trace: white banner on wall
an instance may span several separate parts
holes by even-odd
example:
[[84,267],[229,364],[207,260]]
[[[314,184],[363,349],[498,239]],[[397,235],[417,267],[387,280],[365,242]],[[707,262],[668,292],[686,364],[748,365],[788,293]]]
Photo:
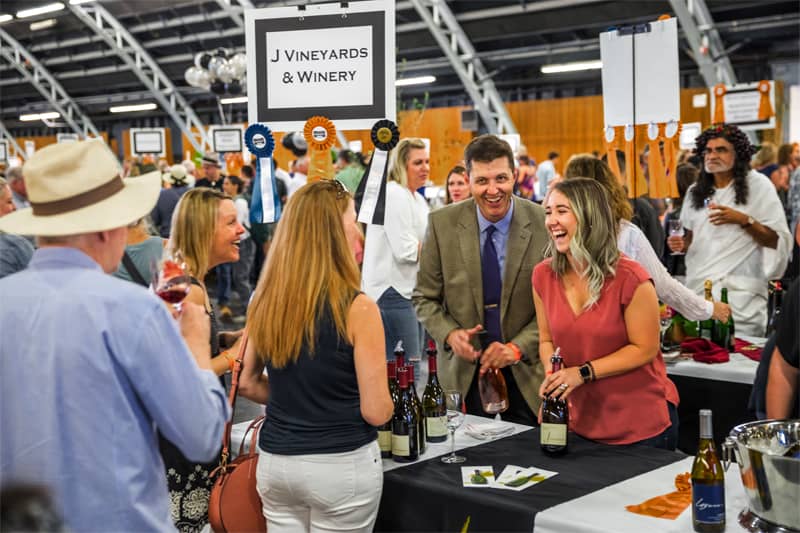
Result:
[[56,138],[57,136],[57,142],[59,143],[72,142],[76,142],[80,140],[78,133],[57,133]]
[[[767,119],[759,119],[759,110],[761,99],[761,93],[758,89],[760,81],[726,86],[726,91],[723,97],[724,123],[737,125],[741,130],[750,130],[771,129],[775,128],[775,118],[774,114]],[[775,104],[775,82],[770,80],[769,98],[772,109],[776,109]],[[715,112],[717,100],[711,88],[711,117],[715,117]]]
[[215,125],[209,127],[209,135],[212,145],[212,150],[219,153],[236,152],[243,152],[243,145],[244,125],[233,125],[219,126]]
[[368,0],[348,3],[310,4],[302,7],[285,7],[245,10],[245,26],[248,67],[248,117],[250,123],[261,122],[278,131],[300,130],[310,116],[323,115],[331,119],[339,129],[369,129],[378,119],[396,120],[395,99],[395,8],[393,0]]
[[143,155],[148,154],[162,157],[166,156],[165,128],[130,128],[130,139],[131,153],[135,155]]

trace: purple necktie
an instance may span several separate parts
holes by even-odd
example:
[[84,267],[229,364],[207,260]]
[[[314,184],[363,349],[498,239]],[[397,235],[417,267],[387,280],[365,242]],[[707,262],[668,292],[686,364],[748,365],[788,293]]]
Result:
[[491,224],[486,230],[486,237],[481,260],[482,272],[484,315],[483,325],[487,333],[484,343],[487,347],[491,342],[502,342],[502,336],[500,316],[500,307],[502,287],[501,273],[497,254],[492,237],[497,228]]

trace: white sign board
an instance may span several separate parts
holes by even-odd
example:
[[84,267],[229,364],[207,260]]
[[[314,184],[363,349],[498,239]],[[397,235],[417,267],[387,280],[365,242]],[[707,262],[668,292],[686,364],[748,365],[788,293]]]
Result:
[[684,123],[680,132],[679,143],[679,147],[682,149],[690,150],[695,148],[695,140],[702,132],[702,125],[700,122]]
[[74,133],[57,133],[56,137],[58,143],[70,142],[76,142],[80,140],[78,134]]
[[355,141],[349,141],[348,145],[350,150],[355,153],[362,153],[363,149],[363,145],[362,141],[358,140],[353,140]]
[[[760,121],[758,117],[761,95],[758,89],[759,83],[744,83],[726,87],[726,92],[723,98],[724,122],[728,124],[734,124],[743,130],[750,130],[771,129],[775,127],[775,116]],[[775,93],[774,82],[770,81],[769,97],[772,109],[775,110]],[[711,116],[715,117],[716,98],[711,96]]]
[[391,0],[367,0],[348,4],[334,3],[286,7],[245,10],[245,25],[248,68],[248,118],[250,123],[266,123],[274,131],[300,130],[310,116],[323,115],[332,120],[339,129],[370,129],[378,119],[396,120],[395,99],[395,2]]
[[244,127],[241,125],[230,125],[228,126],[211,126],[209,129],[212,146],[212,150],[219,153],[234,152],[243,152],[243,143]]
[[521,138],[519,134],[499,134],[498,137],[503,140],[507,142],[510,146],[515,156],[518,154],[519,148],[521,144]]
[[6,162],[8,159],[8,141],[4,140],[0,140],[0,162]]
[[602,79],[605,126],[618,126],[638,124],[661,123],[680,120],[679,64],[678,55],[677,19],[671,18],[666,20],[617,29],[601,33],[600,40],[602,67]]
[[150,154],[163,157],[166,156],[165,128],[130,128],[130,137],[131,153],[135,155],[146,154]]
[[28,158],[30,158],[35,153],[36,149],[35,141],[31,140],[25,140],[24,143],[24,147],[27,159]]

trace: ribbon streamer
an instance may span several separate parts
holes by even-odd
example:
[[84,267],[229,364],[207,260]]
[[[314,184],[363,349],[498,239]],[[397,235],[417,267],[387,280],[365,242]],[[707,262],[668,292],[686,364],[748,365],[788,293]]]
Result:
[[389,120],[381,120],[376,122],[371,131],[371,139],[375,147],[373,155],[355,193],[355,201],[358,214],[358,221],[367,224],[383,225],[385,214],[385,204],[387,173],[389,152],[399,143],[399,131],[395,123]]
[[682,124],[679,120],[675,126],[675,131],[670,137],[670,123],[666,124],[664,130],[664,164],[666,171],[666,175],[668,188],[667,195],[672,198],[677,198],[680,196],[678,191],[676,171],[677,167],[678,151],[679,149],[678,144],[682,128]]
[[[625,169],[625,181],[624,185],[627,189],[629,198],[635,198],[645,193],[647,189],[645,182],[643,191],[637,189],[637,184],[636,179],[637,174],[638,162],[635,156],[633,143],[635,136],[635,127],[632,125],[626,125],[624,128],[624,139]],[[639,189],[641,189],[641,183],[639,183]]]
[[664,162],[661,151],[661,142],[665,139],[664,132],[664,124],[652,124],[648,126],[648,145],[649,149],[648,158],[648,172],[649,178],[650,196],[654,198],[663,198],[667,196],[669,188],[666,179],[666,172]]
[[304,128],[304,137],[309,145],[310,159],[308,178],[308,182],[318,181],[321,179],[334,179],[334,173],[333,163],[330,151],[335,142],[336,136],[336,130],[333,122],[323,116],[313,116],[306,121]]
[[724,96],[728,89],[721,83],[714,86],[712,90],[715,98],[715,104],[714,117],[712,122],[716,124],[721,124],[725,122],[724,103]]
[[273,136],[269,128],[265,124],[256,123],[249,126],[245,132],[244,138],[249,151],[257,157],[253,190],[253,196],[250,209],[250,222],[254,224],[261,223],[273,223],[280,217],[281,209],[280,199],[277,195],[277,187],[273,170],[272,155],[275,145]]
[[760,100],[759,105],[758,118],[761,122],[770,119],[774,114],[770,99],[770,93],[771,83],[767,80],[761,80],[758,85],[758,90],[760,93]]
[[624,185],[623,177],[619,165],[617,154],[617,142],[620,136],[619,128],[608,126],[604,132],[604,142],[608,164],[612,172],[617,178],[618,182],[622,185]]

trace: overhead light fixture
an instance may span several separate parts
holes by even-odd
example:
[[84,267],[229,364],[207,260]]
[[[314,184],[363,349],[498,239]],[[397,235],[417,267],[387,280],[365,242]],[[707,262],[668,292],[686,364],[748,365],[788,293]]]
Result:
[[95,0],[70,0],[69,3],[71,5],[77,5],[86,3],[94,1]]
[[51,12],[63,10],[65,7],[63,3],[59,2],[48,4],[34,8],[19,11],[15,14],[17,18],[24,18],[31,17]]
[[24,114],[19,117],[19,121],[31,121],[51,119],[56,119],[61,117],[60,113],[56,112],[43,112],[45,113]]
[[568,72],[598,69],[602,68],[602,60],[592,60],[590,61],[584,61],[559,64],[543,65],[540,69],[541,72],[545,74]]
[[247,103],[248,101],[248,97],[246,96],[241,96],[239,97],[224,98],[220,99],[220,104],[228,104]]
[[432,83],[436,81],[436,77],[429,75],[427,76],[411,77],[407,78],[397,79],[395,83],[396,86],[406,86]]
[[34,22],[29,25],[30,31],[35,31],[44,29],[52,27],[56,25],[57,21],[55,18],[52,18]]
[[143,104],[137,104],[117,106],[110,107],[109,110],[112,113],[123,113],[141,111],[153,110],[157,109],[157,105],[154,103],[147,103]]
[[13,18],[13,16],[9,14],[0,14],[0,23],[6,22],[12,20]]

